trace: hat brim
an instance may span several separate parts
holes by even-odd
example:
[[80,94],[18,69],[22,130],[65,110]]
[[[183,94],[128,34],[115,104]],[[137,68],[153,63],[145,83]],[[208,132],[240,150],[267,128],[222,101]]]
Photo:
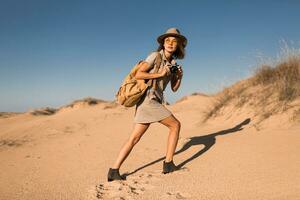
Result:
[[185,36],[174,33],[165,33],[167,34],[160,35],[157,39],[157,41],[161,44],[163,44],[163,40],[167,37],[171,36],[176,37],[182,40],[182,43],[184,47],[187,45],[187,40]]

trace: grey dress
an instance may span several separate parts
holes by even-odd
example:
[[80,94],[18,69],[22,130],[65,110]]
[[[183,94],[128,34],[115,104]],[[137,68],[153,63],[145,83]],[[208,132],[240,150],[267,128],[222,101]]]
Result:
[[[166,103],[164,97],[164,91],[172,76],[172,74],[157,79],[156,83],[157,87],[155,90],[150,86],[141,99],[136,105],[134,119],[134,123],[148,123],[157,122],[172,115],[171,111],[165,107]],[[158,71],[159,73],[163,68],[167,64],[171,65],[176,63],[175,59],[172,59],[171,63],[167,60],[162,49],[160,52],[162,60]],[[153,66],[155,62],[156,54],[157,53],[153,52],[148,55],[148,57],[144,60],[149,63],[149,65]],[[154,69],[153,67],[148,73],[153,73]]]

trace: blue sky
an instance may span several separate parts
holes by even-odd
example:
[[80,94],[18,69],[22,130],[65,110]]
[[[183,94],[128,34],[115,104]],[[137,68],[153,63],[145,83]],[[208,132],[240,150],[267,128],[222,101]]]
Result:
[[157,48],[156,38],[170,27],[177,27],[188,39],[185,59],[177,61],[183,65],[184,75],[181,87],[176,93],[172,92],[168,86],[165,93],[167,101],[172,103],[184,96],[196,92],[212,94],[239,80],[250,76],[253,68],[257,63],[257,56],[262,54],[268,57],[275,57],[279,52],[281,45],[280,40],[292,41],[299,46],[300,28],[299,24],[300,14],[300,1],[232,1],[194,1],[170,0],[160,1],[156,0],[146,1],[138,0],[118,1],[92,0],[88,1],[48,0],[0,0],[0,111],[12,111],[21,112],[42,107],[58,107],[88,96],[108,100],[113,100],[114,96],[127,73],[138,60],[145,59],[149,53]]

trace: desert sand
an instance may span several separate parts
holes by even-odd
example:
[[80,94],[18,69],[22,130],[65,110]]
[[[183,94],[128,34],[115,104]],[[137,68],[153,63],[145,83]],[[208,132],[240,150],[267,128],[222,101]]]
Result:
[[181,122],[182,126],[174,160],[175,164],[180,165],[180,170],[167,174],[162,174],[162,164],[165,155],[168,135],[168,129],[161,124],[157,123],[152,124],[148,130],[134,148],[120,169],[120,173],[126,176],[126,180],[107,182],[107,172],[115,160],[121,147],[128,138],[133,127],[134,108],[125,108],[110,102],[102,102],[89,105],[85,103],[78,102],[72,106],[66,106],[53,113],[35,115],[31,112],[11,115],[3,115],[0,119],[0,200],[20,199],[24,200],[59,199],[169,199],[265,199],[295,200],[300,198],[300,162],[299,158],[300,148],[300,124],[299,115],[279,114],[270,117],[261,123],[257,124],[258,119],[250,108],[244,107],[235,112],[230,111],[230,105],[218,116],[203,122],[205,114],[216,97],[198,94],[188,96],[176,103],[167,106]]

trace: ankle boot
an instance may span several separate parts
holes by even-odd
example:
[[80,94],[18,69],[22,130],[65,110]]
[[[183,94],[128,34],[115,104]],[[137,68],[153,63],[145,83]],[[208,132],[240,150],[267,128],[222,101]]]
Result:
[[163,172],[164,174],[169,173],[175,171],[179,169],[179,167],[174,164],[173,160],[169,161],[170,162],[163,161]]
[[121,176],[119,172],[119,168],[115,169],[111,168],[109,168],[108,175],[107,174],[108,181],[119,180],[125,180],[125,178]]

